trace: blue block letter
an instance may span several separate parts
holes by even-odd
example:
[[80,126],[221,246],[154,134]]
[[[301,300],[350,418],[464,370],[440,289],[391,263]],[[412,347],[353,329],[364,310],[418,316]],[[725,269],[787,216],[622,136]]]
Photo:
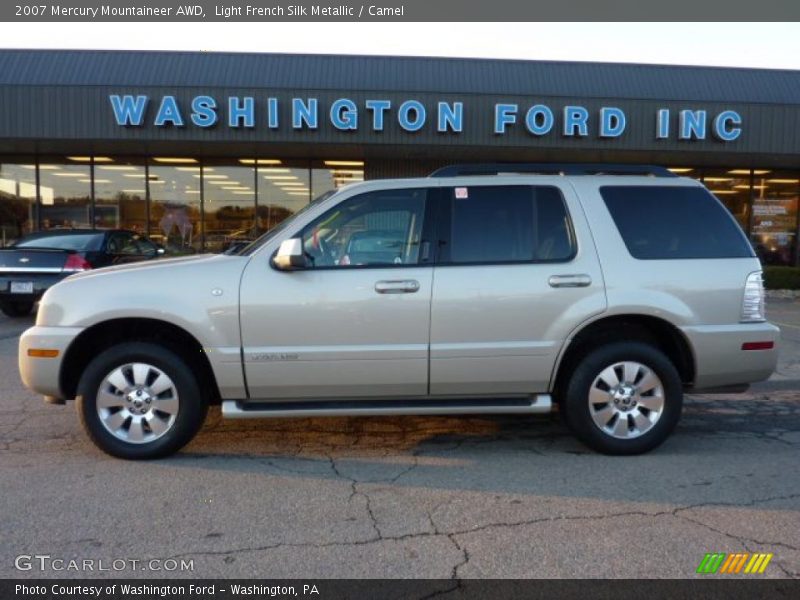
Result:
[[239,97],[234,96],[228,98],[228,127],[239,127],[241,121],[244,127],[251,128],[255,126],[255,106],[253,97],[243,97],[241,105]]
[[679,138],[688,140],[694,138],[700,140],[706,139],[706,110],[693,111],[689,110],[680,110],[679,129]]
[[193,99],[191,104],[192,110],[191,120],[196,126],[206,128],[215,125],[218,119],[216,111],[217,104],[213,97],[207,96],[198,96]]
[[657,124],[656,135],[657,139],[669,139],[670,113],[669,109],[659,109],[657,112]]
[[294,129],[302,129],[304,123],[310,129],[317,129],[318,125],[318,100],[315,98],[309,98],[306,104],[301,98],[294,98],[292,101],[292,125]]
[[[424,126],[426,119],[426,111],[424,106],[419,101],[413,100],[409,100],[400,105],[398,113],[398,118],[400,126],[406,131],[413,132],[420,130]],[[415,115],[413,121],[411,117],[412,110]]]
[[373,130],[378,131],[383,131],[384,125],[384,111],[391,109],[391,102],[388,100],[367,100],[365,104],[367,109],[373,111]]
[[588,119],[589,115],[587,110],[583,107],[579,106],[564,106],[564,119],[563,136],[574,136],[577,129],[577,135],[583,137],[588,136]]
[[518,104],[495,104],[494,132],[496,134],[505,134],[506,126],[507,125],[516,123],[516,115],[518,108]]
[[461,132],[463,129],[463,102],[455,102],[451,105],[445,102],[439,102],[438,107],[437,132],[446,132],[449,127],[452,132]]
[[184,127],[184,122],[174,96],[164,96],[155,119],[154,124],[159,127],[165,126],[168,122],[177,127]]
[[335,101],[331,104],[330,115],[331,121],[335,128],[342,130],[356,130],[358,127],[358,116],[356,104],[351,100],[342,98]]
[[278,99],[274,97],[270,97],[267,101],[268,127],[271,129],[277,129],[279,125],[278,114]]
[[726,110],[717,115],[714,121],[714,133],[721,141],[732,141],[737,139],[741,133],[742,118],[738,112],[731,110]]
[[121,97],[117,95],[110,95],[109,97],[117,124],[121,126],[141,126],[143,123],[143,117],[148,101],[148,96],[141,95],[134,97],[130,95],[125,95]]
[[554,116],[550,108],[545,105],[538,104],[531,107],[527,112],[525,121],[528,131],[533,134],[539,136],[545,135],[551,131],[554,123]]
[[612,107],[603,107],[600,112],[601,124],[600,136],[605,138],[618,137],[624,132],[626,125],[626,118],[625,114],[621,109]]

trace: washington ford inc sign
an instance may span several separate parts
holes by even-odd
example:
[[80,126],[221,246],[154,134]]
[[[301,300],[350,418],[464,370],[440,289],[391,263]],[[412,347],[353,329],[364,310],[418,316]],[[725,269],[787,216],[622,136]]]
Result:
[[[117,125],[127,127],[186,127],[211,128],[223,124],[230,129],[264,127],[277,130],[284,122],[290,122],[293,130],[317,130],[324,121],[337,130],[348,131],[369,130],[379,132],[395,124],[410,134],[428,128],[443,133],[462,133],[464,126],[465,106],[463,102],[439,102],[429,106],[417,100],[408,99],[395,106],[392,101],[384,99],[365,100],[361,105],[348,98],[339,98],[323,108],[318,98],[294,98],[286,102],[272,96],[258,101],[252,96],[230,96],[221,101],[209,95],[197,95],[184,107],[170,94],[154,100],[146,95],[110,95],[109,100]],[[622,108],[603,106],[594,114],[581,105],[549,106],[545,104],[520,105],[515,103],[495,103],[493,109],[493,119],[486,127],[496,135],[503,135],[513,127],[524,128],[530,135],[538,137],[559,133],[564,136],[587,137],[592,132],[601,138],[617,138],[623,135],[628,125],[628,120]],[[672,110],[661,107],[655,111],[652,123],[654,135],[657,139],[703,140],[711,136],[723,142],[735,141],[742,132],[742,118],[735,110],[725,110],[713,114],[701,109]]]

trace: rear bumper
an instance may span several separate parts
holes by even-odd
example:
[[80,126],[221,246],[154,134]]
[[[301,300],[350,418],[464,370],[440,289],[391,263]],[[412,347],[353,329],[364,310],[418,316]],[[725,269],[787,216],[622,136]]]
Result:
[[[73,340],[82,332],[84,328],[62,327],[45,327],[35,326],[25,331],[20,338],[18,356],[19,367],[21,378],[25,386],[41,394],[59,399],[64,397],[60,387],[60,376],[61,368],[66,351]],[[57,356],[50,358],[31,357],[28,350],[58,350]]]
[[[61,273],[44,274],[38,273],[34,274],[21,272],[12,274],[0,272],[0,302],[29,302],[38,301],[47,289],[59,282],[70,274]],[[33,282],[33,294],[16,294],[10,292],[11,282]]]
[[[780,330],[770,323],[753,323],[718,326],[699,326],[682,328],[694,352],[695,364],[695,377],[693,389],[698,391],[702,389],[753,383],[769,378],[777,367]],[[773,342],[773,348],[760,350],[742,350],[743,344],[753,342]]]

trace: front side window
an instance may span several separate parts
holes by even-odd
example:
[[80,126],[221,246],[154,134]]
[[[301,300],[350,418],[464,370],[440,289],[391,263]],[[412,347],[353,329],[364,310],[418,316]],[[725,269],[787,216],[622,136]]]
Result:
[[108,253],[114,255],[134,255],[139,254],[139,249],[135,243],[133,234],[127,233],[116,233],[109,236],[108,247]]
[[383,266],[413,265],[419,263],[423,222],[427,198],[427,189],[400,189],[364,193],[345,200],[307,226],[302,233],[303,247],[312,268],[329,267]]
[[570,260],[574,254],[573,236],[564,201],[558,188],[550,186],[532,186],[509,185],[505,186],[479,186],[457,187],[446,190],[449,220],[449,240],[441,248],[440,263],[464,264],[543,262],[558,262]]
[[141,236],[135,235],[134,240],[139,254],[148,256],[152,256],[158,253],[158,246],[153,242]]

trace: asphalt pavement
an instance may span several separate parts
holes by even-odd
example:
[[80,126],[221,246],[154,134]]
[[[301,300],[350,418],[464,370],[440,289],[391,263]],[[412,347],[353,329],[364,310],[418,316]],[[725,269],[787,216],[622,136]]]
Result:
[[215,409],[197,439],[176,456],[155,462],[127,462],[110,458],[95,449],[80,429],[73,404],[53,407],[22,387],[15,362],[18,336],[32,321],[0,318],[0,577],[153,577],[374,578],[693,577],[706,552],[762,552],[774,555],[762,577],[800,577],[800,302],[772,300],[768,316],[782,328],[781,363],[776,375],[742,395],[687,396],[682,422],[671,438],[658,450],[638,457],[607,457],[592,452],[574,440],[556,417],[403,417],[222,421]]

